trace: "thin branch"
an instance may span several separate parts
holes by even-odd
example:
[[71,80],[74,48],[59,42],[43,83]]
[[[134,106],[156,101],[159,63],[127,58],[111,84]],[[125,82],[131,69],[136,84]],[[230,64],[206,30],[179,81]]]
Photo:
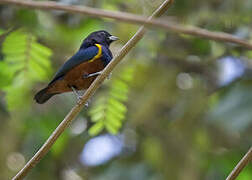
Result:
[[227,180],[235,180],[240,173],[247,164],[252,161],[252,147],[250,147],[249,151],[248,151],[236,166],[226,179]]
[[125,21],[123,22],[145,25],[149,27],[157,27],[172,31],[176,33],[180,33],[187,34],[213,40],[238,44],[249,49],[252,49],[252,44],[245,40],[239,38],[227,33],[221,32],[214,32],[196,27],[192,26],[189,27],[184,25],[180,24],[173,23],[158,19],[153,20],[149,20],[144,16],[136,15],[129,13],[104,10],[88,7],[83,6],[65,5],[56,2],[48,1],[37,1],[15,0],[0,0],[0,4],[14,5],[21,6],[34,9],[49,10],[55,10],[66,11],[70,13],[83,14],[95,17],[104,18],[111,18],[116,20]]
[[[24,168],[19,171],[17,175],[12,179],[17,180],[19,180],[24,178],[28,173],[47,153],[58,138],[80,112],[84,105],[87,101],[95,92],[101,85],[102,83],[105,79],[111,72],[116,66],[128,53],[142,38],[146,31],[145,27],[143,26],[141,27],[140,27],[136,34],[124,45],[120,51],[106,67],[101,75],[99,75],[87,90],[83,96],[82,95],[81,100],[79,104],[75,105],[72,109],[47,140],[43,145],[24,167]],[[154,17],[158,17],[162,15],[168,8],[172,4],[173,0],[165,0],[161,6],[153,13],[153,15],[148,18],[149,20],[153,18]]]
[[[13,27],[10,28],[1,34],[0,36],[0,43],[7,36],[12,32],[16,30],[16,28]],[[0,44],[1,44],[1,43]]]

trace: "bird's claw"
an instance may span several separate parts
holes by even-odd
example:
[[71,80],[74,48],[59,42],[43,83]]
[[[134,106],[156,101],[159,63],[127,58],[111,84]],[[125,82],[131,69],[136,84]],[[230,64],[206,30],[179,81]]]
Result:
[[84,79],[87,78],[100,75],[102,72],[103,71],[99,71],[97,72],[88,74],[84,74],[83,77]]
[[85,105],[86,109],[89,105],[89,102],[86,102]]
[[[83,104],[81,103],[82,99],[79,95],[77,98],[77,104],[79,105]],[[87,108],[89,107],[89,102],[87,102],[83,105]]]
[[77,104],[80,105],[81,105],[82,98],[80,97],[82,96],[77,96]]
[[[103,71],[98,71],[100,72],[97,72],[89,74],[84,74],[83,77],[85,79],[90,77],[97,76],[103,73],[101,72]],[[110,79],[112,74],[113,73],[110,73],[107,78],[108,79]]]

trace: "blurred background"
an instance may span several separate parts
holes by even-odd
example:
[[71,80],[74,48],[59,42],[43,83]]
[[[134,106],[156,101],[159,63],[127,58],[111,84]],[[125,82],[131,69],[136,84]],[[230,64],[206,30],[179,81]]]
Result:
[[[169,32],[153,27],[114,71],[110,79],[106,81],[91,100],[89,108],[85,108],[58,140],[51,150],[31,172],[26,179],[69,180],[164,180],[168,179],[191,180],[223,180],[252,145],[252,52],[235,44],[215,42],[196,37]],[[9,179],[16,174],[35,153],[75,104],[76,99],[73,93],[55,96],[45,104],[39,105],[33,101],[34,94],[48,83],[58,68],[77,51],[83,39],[92,31],[104,29],[121,39],[110,46],[115,55],[140,26],[107,19],[92,18],[87,16],[58,11],[43,11],[5,5],[0,5],[0,90],[0,180]],[[252,42],[252,0],[204,0],[175,0],[174,4],[164,15],[162,19],[188,25],[192,25],[215,31],[224,31]],[[116,11],[121,11],[148,16],[161,4],[162,0],[130,0],[126,1],[114,0],[57,0],[62,4],[87,6]],[[239,176],[237,180],[252,180],[252,167],[250,163]]]

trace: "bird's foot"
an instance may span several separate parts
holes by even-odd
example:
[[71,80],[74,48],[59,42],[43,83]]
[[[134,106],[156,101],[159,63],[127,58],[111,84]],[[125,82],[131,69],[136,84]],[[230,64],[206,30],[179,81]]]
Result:
[[[78,96],[77,99],[77,104],[80,105],[81,105],[82,98],[80,97],[82,96]],[[89,107],[89,102],[87,101],[84,106],[87,108]]]
[[82,98],[80,97],[82,96],[77,96],[77,104],[80,105],[81,105]]
[[[84,74],[83,77],[84,79],[94,76],[100,75],[102,72],[103,71],[99,71],[99,72],[88,74]],[[108,79],[110,79],[112,75],[112,73],[110,73],[107,78]]]
[[81,103],[81,99],[82,101],[81,95],[75,87],[71,86],[71,88],[73,91],[75,95],[77,100],[77,104],[80,105]]
[[89,102],[87,101],[85,104],[86,109],[89,105]]
[[84,74],[83,77],[84,79],[87,78],[99,75],[103,72],[102,71],[98,71],[98,72],[88,74]]

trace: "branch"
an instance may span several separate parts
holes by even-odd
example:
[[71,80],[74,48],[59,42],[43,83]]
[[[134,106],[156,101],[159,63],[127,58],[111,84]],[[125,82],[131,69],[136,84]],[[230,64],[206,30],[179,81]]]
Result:
[[247,164],[252,161],[252,147],[250,147],[249,151],[248,151],[236,166],[226,179],[227,180],[235,180],[240,173]]
[[214,32],[192,26],[190,27],[184,25],[173,23],[158,19],[152,20],[147,20],[147,18],[143,16],[131,14],[132,13],[119,12],[115,12],[106,10],[102,10],[94,8],[82,6],[66,5],[62,5],[62,4],[50,1],[43,2],[39,1],[15,0],[0,0],[0,4],[14,5],[21,6],[34,9],[49,10],[55,10],[66,11],[70,13],[81,14],[92,16],[98,18],[109,18],[126,22],[130,23],[139,24],[145,25],[149,27],[157,27],[162,28],[166,30],[170,30],[176,33],[180,33],[187,34],[213,40],[238,44],[249,49],[252,49],[252,44],[245,40],[243,40],[230,34],[222,32]]
[[[120,51],[106,67],[101,75],[99,75],[87,90],[83,96],[82,95],[81,100],[79,104],[75,105],[72,109],[47,140],[43,145],[38,151],[30,160],[18,173],[12,180],[16,180],[23,179],[28,173],[47,153],[58,138],[80,112],[84,105],[87,101],[95,92],[101,85],[102,83],[105,79],[111,72],[116,66],[128,53],[142,38],[146,31],[145,27],[143,26],[139,28],[139,29],[133,37],[124,45]],[[158,17],[162,15],[170,6],[173,2],[173,0],[165,0],[161,6],[148,18],[148,20],[152,19],[154,17]]]

